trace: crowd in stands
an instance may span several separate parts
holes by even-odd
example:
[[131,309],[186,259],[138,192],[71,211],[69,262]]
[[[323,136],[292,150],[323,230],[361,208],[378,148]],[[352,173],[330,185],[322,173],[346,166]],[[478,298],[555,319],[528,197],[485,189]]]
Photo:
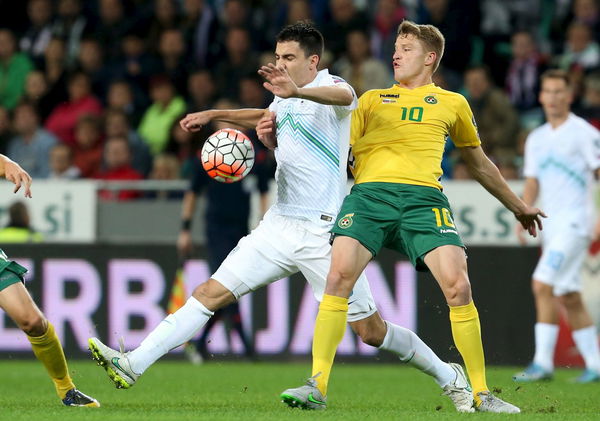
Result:
[[[574,110],[600,129],[600,2],[596,0],[114,0],[30,0],[4,5],[0,21],[0,152],[19,162],[35,178],[92,178],[108,180],[170,179],[187,178],[197,149],[215,127],[207,127],[197,135],[182,131],[177,124],[184,114],[210,108],[267,107],[271,99],[256,71],[261,64],[274,61],[274,37],[283,25],[300,20],[311,19],[324,34],[327,49],[320,66],[346,79],[361,94],[370,89],[389,87],[393,82],[391,62],[397,27],[404,18],[437,25],[446,37],[446,51],[434,83],[465,95],[473,109],[485,150],[508,179],[520,177],[524,140],[528,132],[544,121],[538,100],[539,74],[550,67],[569,70],[576,91]],[[470,177],[449,142],[443,164],[445,177],[458,179]],[[116,195],[105,192],[105,199],[131,199],[139,195],[127,190]],[[258,158],[268,161],[273,157],[261,150]]]

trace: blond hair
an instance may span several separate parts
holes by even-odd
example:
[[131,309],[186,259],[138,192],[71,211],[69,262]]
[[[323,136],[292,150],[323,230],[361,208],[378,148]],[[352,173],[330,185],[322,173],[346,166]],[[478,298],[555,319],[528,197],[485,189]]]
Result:
[[436,60],[434,63],[432,73],[436,71],[439,65],[444,52],[445,44],[445,38],[438,28],[432,25],[417,24],[411,21],[405,20],[399,26],[397,34],[398,37],[412,35],[421,42],[425,50],[434,52],[436,55]]

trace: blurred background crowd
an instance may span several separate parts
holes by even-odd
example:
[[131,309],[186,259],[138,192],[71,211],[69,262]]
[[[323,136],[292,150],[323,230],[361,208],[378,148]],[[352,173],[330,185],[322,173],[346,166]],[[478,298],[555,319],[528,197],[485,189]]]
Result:
[[[256,71],[260,65],[273,61],[274,37],[282,26],[299,20],[312,19],[325,37],[326,51],[320,66],[346,79],[360,95],[368,89],[389,87],[393,82],[391,62],[397,26],[405,18],[438,26],[446,38],[446,51],[434,80],[437,85],[464,94],[473,109],[485,150],[508,179],[520,178],[524,140],[529,132],[544,121],[537,97],[540,73],[549,68],[568,69],[575,87],[574,111],[600,129],[600,1],[596,0],[152,0],[0,0],[0,152],[19,162],[34,178],[92,178],[108,180],[171,179],[189,178],[196,150],[215,127],[207,127],[197,134],[185,133],[177,124],[184,114],[211,108],[267,107],[271,99]],[[449,140],[443,164],[446,179],[468,179],[465,165],[456,158]],[[273,158],[266,150],[258,148],[257,163],[272,170]],[[122,194],[105,198],[127,200],[138,195]]]

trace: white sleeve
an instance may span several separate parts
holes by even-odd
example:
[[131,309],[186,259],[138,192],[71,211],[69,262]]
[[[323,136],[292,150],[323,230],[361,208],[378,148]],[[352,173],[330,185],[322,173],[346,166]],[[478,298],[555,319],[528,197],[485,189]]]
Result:
[[526,140],[524,158],[524,166],[523,173],[525,177],[537,178],[538,167],[537,160],[535,155],[536,151],[534,147],[534,141],[531,135],[529,135]]
[[269,111],[277,113],[277,108],[278,98],[276,97],[274,97],[273,101],[271,103],[268,108],[269,110]]
[[596,129],[594,127],[590,127],[590,129],[586,135],[581,137],[583,145],[582,150],[587,163],[590,170],[594,171],[600,167],[600,132]]

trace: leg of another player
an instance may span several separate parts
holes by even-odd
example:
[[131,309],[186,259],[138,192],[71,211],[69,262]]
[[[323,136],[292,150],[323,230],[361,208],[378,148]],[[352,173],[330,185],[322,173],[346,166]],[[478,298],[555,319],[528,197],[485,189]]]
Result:
[[153,363],[172,349],[177,347],[190,340],[207,322],[213,316],[213,312],[236,300],[232,293],[216,280],[211,278],[196,288],[186,304],[174,313],[167,316],[142,342],[138,348],[131,352],[128,356],[130,366],[134,373],[140,375]]
[[559,315],[556,298],[553,292],[553,286],[543,282],[534,279],[532,282],[532,289],[535,301],[536,311],[535,340],[535,352],[533,361],[533,365],[527,368],[526,372],[533,373],[533,377],[540,376],[544,378],[550,378],[551,374],[554,369],[554,352],[558,336],[559,328]]
[[315,325],[313,345],[313,367],[312,374],[322,395],[326,396],[329,377],[337,347],[341,341],[345,332],[348,308],[348,298],[358,278],[372,257],[371,253],[356,239],[344,236],[337,236],[333,242],[331,266],[327,278],[327,282],[323,299],[320,305]]
[[[77,393],[77,406],[99,406],[98,402],[76,391],[75,386],[70,378],[64,352],[52,325],[44,316],[32,299],[22,282],[17,282],[0,291],[0,306],[26,335],[31,344],[35,355],[44,365],[55,386],[56,392],[61,400],[66,400],[68,392]],[[3,276],[16,276],[5,271]],[[72,404],[65,401],[64,404]]]
[[364,343],[396,354],[401,361],[408,364],[433,377],[437,384],[442,388],[455,380],[456,374],[450,365],[442,361],[438,357],[415,333],[410,330],[383,320],[378,312],[364,319],[348,323]]
[[573,338],[579,351],[584,358],[586,369],[590,371],[590,375],[595,375],[594,381],[600,381],[600,353],[596,328],[583,302],[579,292],[570,292],[559,297],[560,302],[563,304],[567,312],[567,318],[573,332]]

